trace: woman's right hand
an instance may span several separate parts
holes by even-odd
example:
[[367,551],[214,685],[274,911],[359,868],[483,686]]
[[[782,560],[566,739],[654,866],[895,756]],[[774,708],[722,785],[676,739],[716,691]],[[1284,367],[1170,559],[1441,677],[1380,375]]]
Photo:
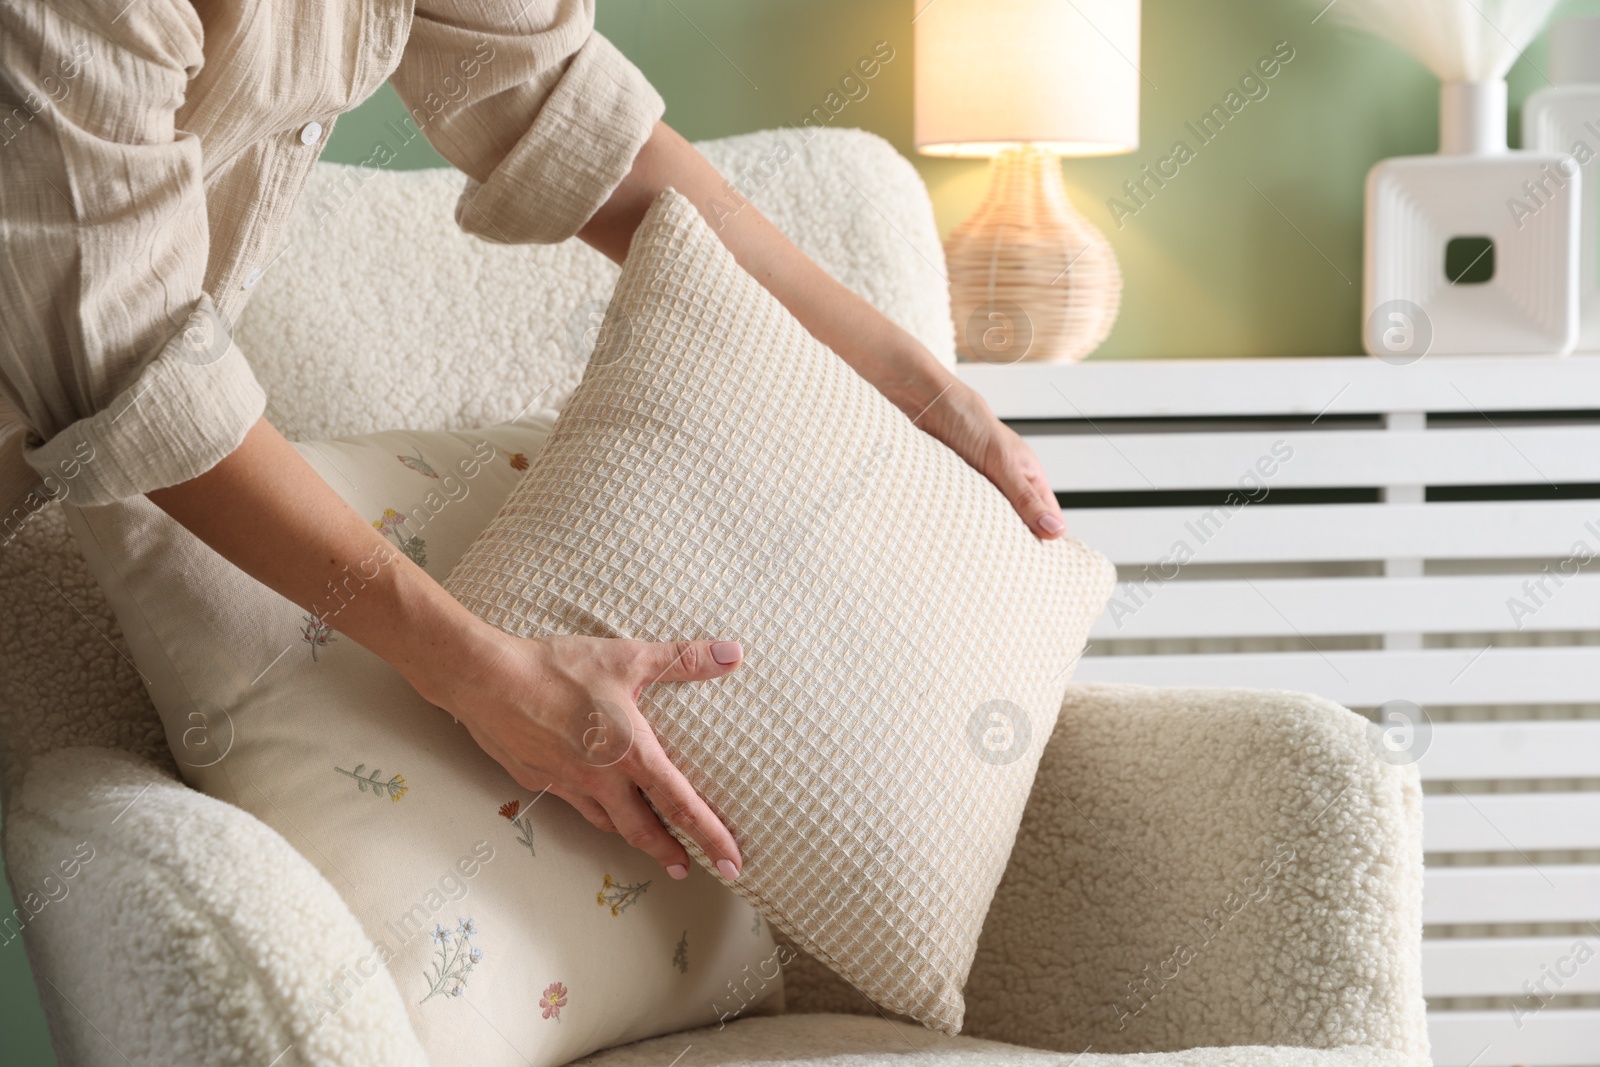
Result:
[[484,630],[477,668],[452,670],[443,686],[416,685],[423,696],[451,713],[467,727],[475,741],[523,787],[535,792],[548,791],[570,804],[601,831],[620,833],[628,843],[650,854],[675,879],[687,877],[689,854],[662,824],[665,819],[695,841],[728,880],[736,879],[743,861],[731,834],[666,756],[657,737],[636,706],[643,688],[656,682],[706,682],[731,673],[743,659],[738,642],[687,641],[660,643],[569,636],[529,639],[511,637],[479,621]]

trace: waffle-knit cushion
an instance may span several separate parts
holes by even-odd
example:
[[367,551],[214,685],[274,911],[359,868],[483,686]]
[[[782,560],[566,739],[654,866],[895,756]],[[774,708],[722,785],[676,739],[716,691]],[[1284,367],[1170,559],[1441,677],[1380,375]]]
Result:
[[672,758],[737,836],[746,865],[734,888],[802,946],[882,1005],[952,1034],[961,1028],[964,979],[1072,668],[1115,577],[1105,558],[1074,540],[1036,541],[995,488],[873,390],[743,271],[688,200],[665,191],[637,230],[591,364],[532,469],[448,577],[445,586],[487,621],[518,635],[574,633],[642,639],[733,638],[744,642],[746,662],[718,684],[656,684],[639,703]]

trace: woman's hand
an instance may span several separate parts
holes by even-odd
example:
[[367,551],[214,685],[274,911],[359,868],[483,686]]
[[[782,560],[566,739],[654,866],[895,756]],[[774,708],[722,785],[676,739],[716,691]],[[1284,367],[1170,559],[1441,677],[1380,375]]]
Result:
[[922,412],[910,412],[917,426],[949,447],[1000,490],[1027,526],[1042,539],[1061,537],[1066,528],[1062,514],[1038,458],[1022,437],[998,420],[984,399],[968,386],[952,378]]
[[479,745],[527,790],[551,793],[570,804],[599,830],[620,833],[628,843],[650,854],[675,880],[687,877],[689,857],[683,846],[665,829],[664,821],[677,827],[697,843],[727,880],[737,879],[742,861],[732,835],[669,760],[636,704],[644,687],[657,682],[705,682],[732,673],[743,659],[740,645],[733,641],[656,643],[583,637],[513,638],[486,625],[479,667],[452,671],[441,692],[424,682],[418,692],[459,718]]

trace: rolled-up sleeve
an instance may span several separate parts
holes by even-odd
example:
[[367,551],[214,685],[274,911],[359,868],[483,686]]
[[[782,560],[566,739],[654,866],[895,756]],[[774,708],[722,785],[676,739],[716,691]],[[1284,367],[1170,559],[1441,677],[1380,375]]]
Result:
[[185,481],[208,469],[236,448],[264,408],[265,396],[202,287],[210,243],[199,140],[174,126],[191,76],[203,61],[201,26],[192,6],[179,0],[91,2],[64,6],[43,0],[7,0],[0,11],[0,294],[0,387],[26,426],[25,460],[74,505],[103,504]]
[[593,0],[421,0],[417,6],[409,41],[392,81],[420,130],[441,154],[469,177],[457,207],[457,222],[467,232],[498,243],[554,243],[574,236],[618,187],[664,110],[664,103],[640,71],[593,28]]

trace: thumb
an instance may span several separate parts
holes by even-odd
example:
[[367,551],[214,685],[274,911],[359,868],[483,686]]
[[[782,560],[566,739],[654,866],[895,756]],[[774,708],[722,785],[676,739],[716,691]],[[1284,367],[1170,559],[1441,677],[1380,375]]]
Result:
[[1040,465],[1030,452],[1020,456],[1012,456],[1002,463],[1002,472],[997,484],[1022,519],[1037,536],[1047,540],[1061,536],[1067,530],[1060,508]]
[[707,680],[717,678],[732,672],[742,661],[742,647],[737,641],[678,641],[674,642],[640,643],[639,665],[642,682],[647,685],[657,681],[672,682]]
[[1008,495],[1015,510],[1028,526],[1040,537],[1047,540],[1061,536],[1066,530],[1064,518],[1053,493],[1041,488],[1042,477],[1035,481],[1030,472],[1026,472]]

